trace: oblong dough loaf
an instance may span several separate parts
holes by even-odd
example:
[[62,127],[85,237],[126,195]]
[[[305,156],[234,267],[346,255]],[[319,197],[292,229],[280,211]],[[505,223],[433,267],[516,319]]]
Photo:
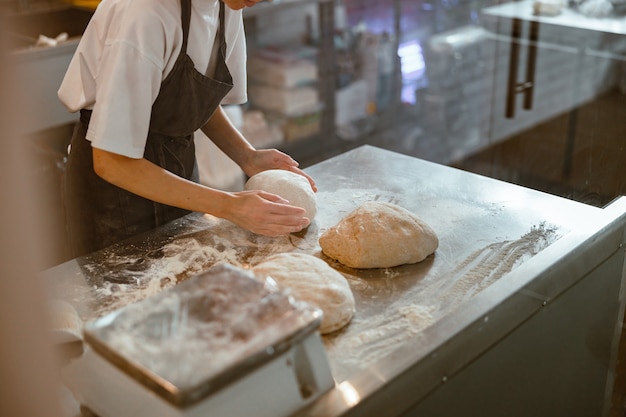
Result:
[[307,302],[323,311],[323,316],[319,331],[323,334],[331,333],[340,329],[347,325],[353,317],[355,312],[355,300],[351,289],[345,277],[321,259],[309,254],[288,252],[274,255],[269,257],[252,268],[253,273],[260,278],[272,277],[279,286],[289,288],[296,299]]
[[312,222],[317,212],[317,203],[316,196],[308,180],[303,176],[290,171],[278,169],[263,171],[251,177],[244,186],[244,190],[263,190],[280,196],[289,201],[291,205],[297,206],[305,209],[307,218]]
[[382,202],[366,202],[350,213],[334,226],[329,229],[320,236],[319,241],[323,253],[345,265],[354,268],[383,268],[420,262],[435,251],[438,247],[438,238],[433,229],[414,214],[398,205]]

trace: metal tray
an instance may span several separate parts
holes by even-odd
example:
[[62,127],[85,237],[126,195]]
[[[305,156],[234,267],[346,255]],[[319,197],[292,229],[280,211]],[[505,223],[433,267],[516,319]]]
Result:
[[196,403],[270,361],[301,341],[317,329],[321,320],[321,311],[307,304],[295,301],[269,281],[262,282],[247,271],[228,265],[220,264],[154,296],[112,312],[88,324],[84,331],[84,339],[97,353],[149,389],[177,407],[183,408]]

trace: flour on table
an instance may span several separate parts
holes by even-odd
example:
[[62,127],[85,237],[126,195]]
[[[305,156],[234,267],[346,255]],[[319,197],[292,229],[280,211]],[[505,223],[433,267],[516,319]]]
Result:
[[349,333],[342,334],[338,337],[325,337],[324,342],[327,349],[331,352],[331,366],[336,381],[340,382],[352,376],[352,372],[363,370],[380,360],[388,356],[400,346],[417,335],[433,323],[433,306],[415,304],[411,305],[389,306],[385,314],[364,319],[359,318],[357,314],[351,325]]

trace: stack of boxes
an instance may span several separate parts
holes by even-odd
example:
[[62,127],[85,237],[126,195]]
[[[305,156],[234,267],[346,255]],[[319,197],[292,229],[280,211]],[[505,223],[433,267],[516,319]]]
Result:
[[[433,35],[425,45],[423,50],[427,68],[428,86],[423,96],[425,126],[431,136],[438,137],[446,147],[446,153],[453,160],[461,159],[487,146],[489,142],[492,112],[494,61],[495,48],[493,42],[489,41],[487,31],[481,27],[470,25]],[[503,108],[494,110],[504,112]]]
[[369,133],[375,128],[375,118],[371,117],[388,109],[391,103],[395,101],[393,89],[393,79],[397,70],[396,63],[398,57],[394,47],[394,40],[390,34],[385,32],[379,34],[371,32],[364,27],[356,27],[354,31],[344,32],[341,44],[342,48],[337,55],[338,70],[337,79],[338,88],[335,93],[335,125],[338,136],[343,139],[352,140]]
[[248,58],[249,101],[252,107],[262,111],[269,122],[280,126],[283,131],[285,140],[291,141],[307,137],[319,133],[322,108],[317,89],[318,74],[316,61],[317,49],[299,46],[297,48],[279,47],[265,47],[257,50]]

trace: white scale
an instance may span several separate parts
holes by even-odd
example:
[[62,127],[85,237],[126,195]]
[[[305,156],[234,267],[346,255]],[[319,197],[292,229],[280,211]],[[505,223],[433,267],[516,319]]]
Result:
[[297,302],[276,287],[269,278],[265,283],[256,279],[247,271],[228,265],[218,265],[159,294],[113,312],[86,325],[83,332],[85,347],[83,355],[67,367],[65,377],[67,384],[83,407],[99,417],[225,417],[257,416],[279,417],[291,415],[333,387],[334,383],[325,350],[317,330],[321,321],[321,311],[301,302]]

